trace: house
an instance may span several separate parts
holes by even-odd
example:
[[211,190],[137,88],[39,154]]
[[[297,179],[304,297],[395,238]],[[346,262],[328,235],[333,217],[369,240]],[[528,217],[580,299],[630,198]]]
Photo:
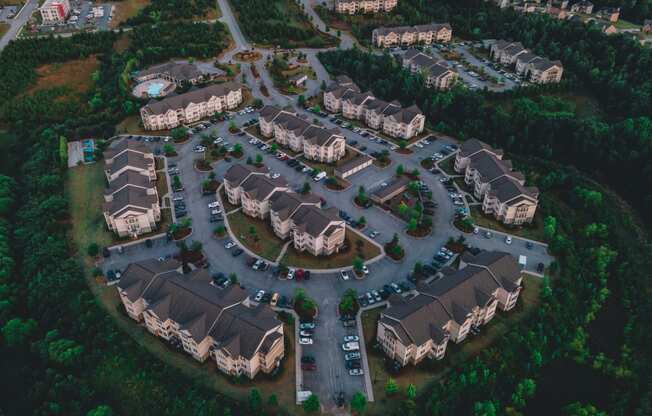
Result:
[[354,174],[363,170],[367,167],[372,165],[374,159],[365,154],[360,154],[360,155],[341,164],[334,169],[334,176],[343,179]]
[[136,82],[141,83],[150,79],[161,78],[169,81],[179,86],[185,83],[194,85],[203,82],[213,80],[218,77],[227,74],[223,71],[216,68],[206,71],[205,66],[201,67],[196,64],[185,61],[179,61],[175,62],[169,62],[152,66],[139,72],[134,78]]
[[304,153],[304,157],[324,163],[334,163],[345,155],[346,147],[345,140],[338,129],[329,129],[312,124],[292,112],[282,110],[273,106],[264,106],[260,112],[260,130],[262,135],[266,137],[273,137],[277,143],[299,153]]
[[449,23],[432,23],[427,25],[392,27],[381,27],[377,28],[372,31],[372,43],[379,48],[384,48],[398,46],[407,46],[419,43],[428,45],[437,42],[450,42],[452,35],[452,29]]
[[388,12],[395,8],[398,0],[334,0],[334,10],[338,13],[348,14]]
[[644,33],[652,33],[652,19],[645,19],[641,30]]
[[618,7],[606,7],[599,10],[596,15],[597,17],[608,21],[612,23],[616,23],[619,19],[620,12],[620,8]]
[[337,77],[335,81],[327,86],[323,96],[324,103],[326,110],[333,113],[337,113],[341,111],[342,97],[348,92],[360,93],[360,89],[353,82],[348,76],[341,75]]
[[60,23],[64,23],[70,14],[71,10],[69,0],[46,0],[39,9],[43,25],[52,25]]
[[407,190],[408,185],[410,181],[407,177],[402,176],[393,179],[390,183],[380,187],[370,194],[370,199],[376,203],[381,205]]
[[568,15],[567,11],[562,8],[556,7],[549,7],[546,9],[546,13],[552,17],[560,20],[564,20],[566,19]]
[[404,68],[409,68],[412,73],[421,72],[425,79],[427,88],[434,88],[438,90],[444,90],[448,89],[457,81],[458,77],[457,72],[449,68],[445,61],[439,61],[430,56],[423,53],[415,49],[410,49],[404,54],[402,63]]
[[108,229],[114,232],[120,237],[134,237],[151,232],[157,229],[157,224],[161,219],[161,213],[158,193],[154,182],[156,178],[154,155],[141,143],[124,137],[104,152],[105,166],[105,173],[108,185],[104,193],[103,213]]
[[307,80],[308,79],[307,75],[303,74],[297,74],[289,78],[289,82],[293,85],[297,87],[303,86]]
[[509,253],[484,251],[476,255],[465,253],[461,257],[458,269],[446,268],[442,270],[443,277],[429,284],[417,286],[417,295],[409,299],[394,295],[389,298],[389,307],[381,313],[377,325],[377,340],[388,357],[402,366],[410,364],[415,365],[427,358],[439,360],[444,358],[449,341],[460,343],[467,338],[471,330],[478,331],[493,319],[497,309],[508,312],[516,305],[522,286],[522,276],[518,263]]
[[142,122],[146,130],[156,130],[171,129],[181,125],[191,123],[214,114],[233,109],[242,103],[243,98],[242,93],[243,85],[233,82],[220,83],[173,96],[169,96],[159,101],[153,101],[140,109]]
[[530,82],[540,84],[560,82],[563,72],[563,65],[559,60],[551,61],[546,58],[538,56],[527,49],[523,48],[521,44],[502,40],[498,40],[491,46],[490,55],[493,59],[507,66],[514,66],[516,73],[522,76]]
[[227,375],[247,377],[253,379],[259,372],[270,373],[278,367],[284,355],[284,338],[283,325],[268,306],[250,301],[246,292],[237,285],[230,286],[225,289],[219,289],[212,285],[212,279],[206,269],[196,269],[187,274],[182,273],[181,263],[173,259],[161,261],[150,259],[128,265],[118,284],[118,293],[128,315],[137,322],[143,322],[149,332],[171,344],[178,346],[198,361],[214,360],[218,369]]
[[482,207],[483,213],[490,215],[505,224],[519,225],[532,222],[538,206],[539,189],[532,187],[526,187],[524,174],[513,170],[511,162],[503,160],[503,150],[493,148],[477,139],[470,139],[463,143],[456,155],[454,170],[459,173],[464,173],[464,180],[466,184],[472,187],[474,196],[482,201]]
[[337,79],[324,93],[324,102],[328,110],[341,109],[343,117],[350,119],[361,120],[368,126],[377,130],[381,130],[392,137],[399,138],[407,140],[421,133],[425,125],[425,117],[419,108],[415,105],[403,109],[397,101],[389,103],[378,99],[370,92],[361,93],[357,86],[349,84],[346,78],[346,84],[339,86]]
[[593,13],[594,4],[591,2],[586,0],[582,0],[578,2],[571,5],[570,11],[574,13],[580,13],[589,15]]
[[600,29],[601,32],[607,35],[610,35],[618,33],[618,29],[612,24],[608,22],[604,21],[600,21],[594,20],[593,23],[596,27]]
[[507,66],[514,65],[519,54],[528,52],[527,51],[520,42],[512,42],[503,40],[499,40],[491,46],[490,53],[491,58],[500,63]]
[[[321,199],[314,195],[300,195],[290,191],[285,180],[281,177],[274,179],[269,177],[268,174],[245,165],[236,164],[230,167],[225,174],[224,183],[229,202],[235,205],[242,205],[244,214],[252,217],[263,219],[269,215],[274,233],[281,239],[292,238],[294,248],[299,251],[306,251],[316,256],[332,254],[338,252],[344,243],[345,231],[345,223],[338,216],[338,212],[332,208],[325,210],[321,208]],[[239,201],[234,200],[236,195],[240,197]]]

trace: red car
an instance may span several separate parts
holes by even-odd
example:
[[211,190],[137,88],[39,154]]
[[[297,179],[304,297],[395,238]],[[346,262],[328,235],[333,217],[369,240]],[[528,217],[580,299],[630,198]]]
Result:
[[297,269],[295,272],[295,278],[298,280],[302,280],[304,278],[305,272],[303,269]]
[[302,370],[309,371],[315,371],[317,368],[316,364],[312,363],[302,363],[301,366]]

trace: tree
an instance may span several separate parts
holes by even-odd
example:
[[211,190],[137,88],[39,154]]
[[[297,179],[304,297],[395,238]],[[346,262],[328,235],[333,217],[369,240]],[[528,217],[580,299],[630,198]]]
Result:
[[365,226],[367,221],[366,220],[365,216],[361,216],[358,220],[358,224],[361,226]]
[[408,399],[413,400],[416,398],[417,390],[415,385],[411,383],[407,385],[406,391],[406,395]]
[[237,284],[238,282],[238,278],[236,274],[237,273],[230,273],[228,277],[231,284]]
[[68,158],[67,144],[67,140],[65,136],[60,136],[59,139],[59,155],[61,166],[63,167],[67,166]]
[[491,401],[487,401],[485,402],[475,402],[473,409],[473,416],[497,416],[497,410],[495,404]]
[[396,169],[396,176],[402,176],[404,173],[404,168],[402,164],[399,164]]
[[273,407],[278,406],[278,399],[276,394],[274,393],[272,393],[268,398],[267,405]]
[[110,407],[106,405],[101,405],[91,410],[85,415],[88,416],[112,416],[115,414],[114,413]]
[[385,387],[385,392],[387,396],[391,396],[397,393],[399,389],[397,384],[395,380],[391,377],[390,376],[387,380]]
[[25,346],[36,333],[37,329],[37,322],[31,319],[24,320],[20,318],[13,318],[6,323],[2,328],[2,336],[4,340],[4,343],[10,347],[20,347]]
[[402,140],[399,141],[399,145],[398,143],[400,149],[405,149],[407,146],[407,141],[402,139]]
[[98,244],[94,242],[88,245],[87,252],[88,256],[92,257],[96,257],[99,253],[100,248]]
[[399,204],[398,208],[398,212],[401,217],[405,218],[409,216],[409,212],[410,210],[408,206],[403,201]]
[[237,154],[242,154],[242,146],[240,143],[236,143],[233,147],[233,151],[230,153]]
[[299,106],[304,107],[305,107],[306,100],[304,95],[302,94],[298,96],[297,102]]
[[190,246],[190,251],[197,252],[202,250],[203,246],[203,245],[200,241],[196,241],[196,240],[192,242]]
[[305,181],[302,187],[301,192],[302,194],[306,194],[310,193],[311,189],[311,187],[310,183],[306,182]]
[[303,403],[303,408],[306,413],[316,413],[320,408],[320,403],[318,398],[315,394],[311,394]]
[[584,404],[577,402],[575,402],[568,405],[563,408],[563,416],[607,416],[607,413],[600,411],[591,404]]
[[354,270],[357,274],[361,274],[363,269],[364,264],[363,260],[359,257],[355,257],[353,261],[352,266]]
[[367,196],[365,188],[362,185],[358,187],[357,201],[360,205],[364,205],[366,202],[368,197]]
[[412,217],[408,222],[407,226],[407,230],[410,232],[412,232],[416,231],[417,227],[417,222],[416,218]]
[[172,155],[175,153],[175,149],[174,148],[171,144],[165,144],[163,147],[163,151],[165,155],[170,156],[168,155]]
[[527,399],[533,396],[535,392],[536,388],[536,383],[532,378],[527,378],[522,380],[518,383],[514,392],[512,395],[512,403],[516,408],[520,409],[524,408],[526,403]]
[[552,241],[556,233],[557,221],[555,217],[549,216],[544,219],[544,234],[546,238],[548,241]]
[[171,132],[171,136],[174,141],[179,142],[177,141],[182,141],[186,139],[188,135],[188,129],[184,127],[176,127],[178,128],[174,128]]
[[255,159],[255,164],[259,166],[262,165],[263,161],[263,156],[260,154],[256,154]]
[[367,402],[366,398],[364,394],[360,392],[356,392],[352,397],[351,402],[351,408],[357,415],[361,415],[364,413],[366,406]]
[[262,404],[262,397],[260,392],[257,388],[253,388],[250,390],[249,399],[249,407],[251,411],[257,413],[261,410]]
[[237,126],[233,120],[231,120],[230,122],[229,120],[228,128],[230,132],[233,132],[237,130]]

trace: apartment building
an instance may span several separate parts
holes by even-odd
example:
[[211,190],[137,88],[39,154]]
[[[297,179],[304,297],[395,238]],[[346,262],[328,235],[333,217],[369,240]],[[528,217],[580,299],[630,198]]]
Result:
[[121,237],[134,237],[154,231],[161,218],[159,199],[155,184],[156,177],[154,156],[142,143],[125,138],[120,140],[104,152],[105,166],[105,173],[108,185],[104,193],[103,213],[108,229],[114,232]]
[[[316,256],[327,255],[337,252],[344,243],[345,231],[345,223],[339,218],[337,210],[329,209],[325,210],[321,209],[321,199],[313,194],[300,195],[289,190],[287,183],[284,178],[271,179],[267,174],[245,165],[233,165],[225,174],[225,189],[230,202],[236,205],[242,205],[244,213],[249,216],[262,219],[269,216],[273,230],[278,237],[282,239],[292,238],[295,249],[299,251],[306,251]],[[240,201],[234,200],[239,195]]]
[[497,309],[508,312],[516,305],[522,286],[522,278],[521,271],[516,261],[509,253],[484,251],[476,255],[463,254],[458,269],[446,268],[442,270],[443,277],[429,284],[417,286],[417,295],[409,299],[394,295],[389,298],[390,307],[381,313],[377,326],[377,340],[387,356],[403,366],[410,364],[415,365],[427,358],[438,360],[444,358],[449,340],[459,344],[466,339],[472,329],[478,330],[493,319]]
[[141,119],[146,130],[156,130],[171,129],[181,125],[194,122],[211,115],[233,109],[242,103],[243,97],[242,93],[243,85],[233,82],[227,82],[198,89],[174,96],[170,96],[158,101],[153,101],[140,109]]
[[361,93],[358,87],[346,80],[344,85],[339,85],[339,79],[329,86],[324,93],[324,101],[327,111],[335,112],[340,109],[344,118],[361,120],[368,126],[377,130],[381,130],[389,136],[408,140],[422,132],[425,125],[425,116],[416,105],[404,108],[396,101],[389,103],[378,99],[370,92]]
[[162,261],[151,259],[130,264],[126,269],[118,285],[118,293],[129,316],[139,322],[143,322],[150,333],[174,345],[178,345],[196,360],[203,362],[209,359],[214,360],[218,369],[226,374],[234,376],[245,376],[252,379],[260,372],[269,373],[276,369],[284,355],[284,338],[283,325],[267,305],[256,305],[248,299],[247,293],[236,284],[222,290],[212,285],[212,280],[206,269],[198,269],[184,275],[180,263],[174,259]]
[[205,70],[206,66],[201,67],[196,64],[185,61],[174,61],[152,66],[139,72],[135,78],[136,82],[141,83],[150,79],[161,78],[169,81],[179,86],[185,83],[194,85],[203,82],[213,80],[220,76],[225,75],[225,72],[216,68],[210,71]]
[[39,11],[42,19],[42,23],[46,25],[51,25],[59,23],[64,23],[70,14],[71,10],[69,0],[46,0],[40,8]]
[[459,77],[456,71],[448,67],[445,61],[437,60],[432,57],[421,52],[416,49],[411,48],[404,54],[402,62],[403,67],[408,69],[413,73],[420,73],[424,76],[427,88],[434,88],[438,90],[445,90],[451,88]]
[[352,14],[362,13],[363,14],[370,13],[389,12],[395,8],[398,0],[334,0],[334,9],[337,13]]
[[372,42],[376,47],[383,48],[399,46],[408,46],[416,44],[424,44],[429,45],[436,42],[449,42],[452,37],[452,29],[449,23],[433,23],[426,25],[391,27],[381,27],[377,28],[372,31]]
[[464,173],[464,179],[466,184],[473,188],[473,195],[482,201],[482,209],[485,214],[492,215],[498,220],[506,224],[519,225],[532,222],[538,206],[539,190],[535,187],[526,187],[524,174],[513,170],[511,162],[503,160],[503,154],[502,150],[494,148],[476,139],[470,139],[463,143],[456,157],[454,168],[458,173]]
[[538,56],[523,47],[522,43],[499,40],[491,45],[490,56],[495,60],[506,66],[510,66],[514,67],[517,73],[532,83],[546,84],[544,83],[560,83],[563,72],[563,65],[559,60],[551,61],[546,58]]
[[273,106],[265,106],[260,113],[260,133],[266,137],[273,137],[277,143],[299,153],[303,153],[305,158],[325,163],[333,163],[339,160],[345,155],[346,147],[344,136],[340,134],[339,129],[328,129],[310,123],[304,119],[291,112],[285,111]]

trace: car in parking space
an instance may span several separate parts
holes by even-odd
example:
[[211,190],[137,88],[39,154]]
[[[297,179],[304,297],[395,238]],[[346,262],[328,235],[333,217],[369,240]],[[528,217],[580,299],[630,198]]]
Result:
[[303,322],[305,323],[300,323],[299,328],[302,329],[313,329],[315,328],[315,324],[311,322]]
[[374,230],[370,232],[369,237],[373,239],[377,237],[380,233],[380,232]]
[[313,331],[311,330],[301,330],[300,332],[300,336],[303,337],[307,337],[309,338],[313,336]]
[[350,279],[350,277],[347,271],[343,270],[340,273],[341,278],[346,281]]
[[359,342],[348,342],[342,344],[342,349],[345,351],[359,351],[360,349],[360,347]]
[[265,293],[265,291],[263,290],[259,290],[255,296],[254,300],[257,302],[260,302],[262,299]]
[[305,363],[309,364],[317,362],[316,361],[315,357],[310,355],[303,355],[301,358],[301,363]]
[[345,361],[345,367],[350,370],[351,369],[360,369],[362,366],[361,362],[358,358],[358,360],[353,360]]
[[491,239],[493,235],[490,231],[486,231],[484,235],[485,235],[485,238],[490,239]]
[[364,275],[368,275],[369,274],[369,270],[367,266],[368,265],[363,265],[362,268],[362,273],[363,271]]
[[348,361],[354,360],[358,360],[362,357],[361,356],[360,352],[349,352],[344,355],[345,360]]
[[417,142],[416,144],[415,142],[415,146],[419,148],[424,148],[423,144],[421,142]]
[[236,248],[236,249],[231,252],[231,253],[233,257],[237,257],[243,253],[244,251],[244,250],[240,248]]
[[512,243],[512,236],[508,235],[505,238],[505,242],[507,245],[511,245]]
[[349,375],[354,376],[360,376],[364,374],[364,371],[361,369],[350,369],[349,371]]
[[198,146],[200,145],[193,147],[193,151],[196,153],[202,153],[206,151],[206,148],[203,146]]
[[208,207],[209,209],[213,209],[219,207],[220,205],[218,201],[214,201],[210,203],[209,202]]
[[402,293],[402,290],[397,283],[392,282],[391,284],[390,282],[390,287],[392,288],[394,292],[398,294]]
[[276,306],[278,302],[279,298],[279,294],[278,293],[274,293],[271,298],[270,301],[270,305],[272,306]]
[[289,270],[288,268],[287,279],[290,280],[294,279],[295,271],[295,269],[290,268]]
[[526,243],[526,247],[527,249],[531,249],[535,246],[534,245],[532,242],[528,241]]
[[542,262],[538,263],[537,268],[538,269],[536,269],[538,273],[542,273],[544,271],[545,267],[545,266]]
[[350,342],[354,342],[359,341],[359,337],[356,335],[347,335],[346,337],[345,335],[343,339],[345,343]]
[[276,179],[280,177],[281,176],[280,173],[272,173],[271,177],[272,179]]
[[303,338],[299,338],[299,344],[304,345],[311,345],[313,344],[313,340],[312,338],[308,338],[302,337]]
[[376,302],[378,302],[382,301],[382,298],[378,290],[373,290],[372,293]]
[[232,240],[227,240],[224,245],[225,249],[230,249],[236,246],[236,242],[235,244]]
[[374,304],[376,302],[374,297],[370,292],[366,292],[365,295],[365,296],[367,300],[368,304]]

